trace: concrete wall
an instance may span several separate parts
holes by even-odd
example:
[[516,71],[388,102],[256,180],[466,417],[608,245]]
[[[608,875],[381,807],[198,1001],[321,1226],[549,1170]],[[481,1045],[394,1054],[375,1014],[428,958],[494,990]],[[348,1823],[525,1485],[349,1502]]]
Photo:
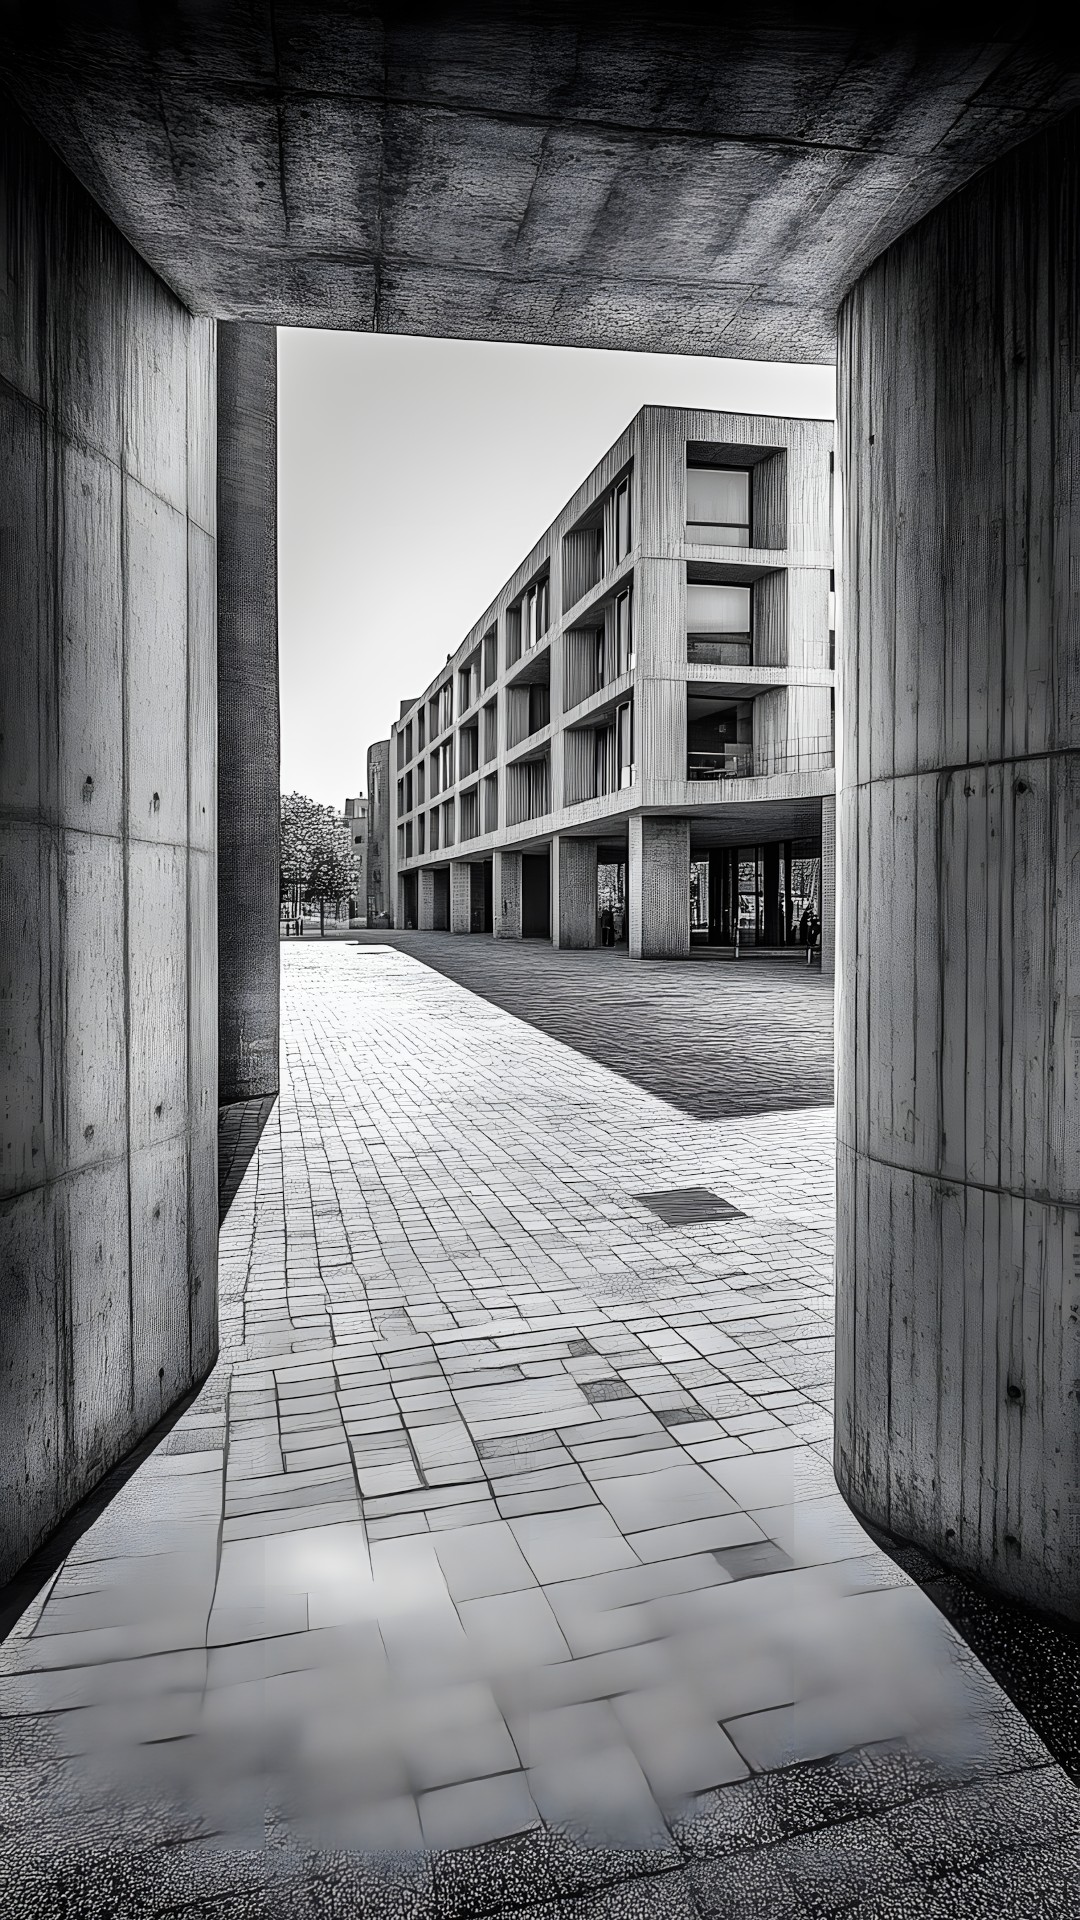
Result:
[[628,942],[631,958],[682,958],[690,955],[690,907],[689,888],[690,824],[688,819],[632,815],[628,831]]
[[557,948],[594,948],[597,944],[598,911],[597,904],[597,841],[556,834],[551,842],[552,940]]
[[836,855],[836,801],[834,795],[825,795],[821,804],[821,933],[820,937],[822,974],[824,978],[833,978],[835,973],[837,892]]
[[219,1098],[222,1104],[274,1094],[278,1087],[280,851],[277,565],[276,329],[225,322],[218,327],[218,843]]
[[0,136],[5,272],[0,285],[0,691],[4,748],[0,778],[0,1072],[3,1090],[0,1234],[0,1581],[11,1575],[65,1514],[211,1364],[216,1350],[217,1108],[215,801],[215,381],[213,324],[194,321],[9,109]]
[[496,848],[493,855],[493,932],[496,939],[520,939],[522,935],[522,857],[520,853]]
[[450,865],[450,931],[456,934],[469,933],[471,929],[471,869],[469,863],[461,861],[452,861]]
[[371,744],[367,752],[368,826],[367,895],[367,923],[369,927],[393,927],[395,885],[391,850],[393,829],[391,818],[390,767],[390,744],[388,739]]
[[842,630],[838,1066],[839,1146],[837,1472],[856,1509],[1022,1600],[1080,1620],[1080,627],[1080,429],[1075,372],[1080,354],[1080,140],[1076,118],[997,165],[893,248],[860,281],[840,314],[840,455],[844,513]]

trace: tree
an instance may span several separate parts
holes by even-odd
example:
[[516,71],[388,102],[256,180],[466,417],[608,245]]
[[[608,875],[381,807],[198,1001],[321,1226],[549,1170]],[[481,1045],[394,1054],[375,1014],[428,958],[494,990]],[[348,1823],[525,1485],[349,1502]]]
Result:
[[336,906],[348,896],[353,880],[352,865],[335,840],[327,837],[312,847],[307,867],[306,890],[308,897],[318,902],[320,913],[320,935],[324,937],[325,908],[328,903]]
[[320,911],[320,932],[324,932],[326,904],[338,905],[357,891],[357,869],[353,851],[351,823],[337,815],[334,809],[298,792],[280,796],[281,900],[288,903],[290,917],[301,918],[304,901],[318,902]]

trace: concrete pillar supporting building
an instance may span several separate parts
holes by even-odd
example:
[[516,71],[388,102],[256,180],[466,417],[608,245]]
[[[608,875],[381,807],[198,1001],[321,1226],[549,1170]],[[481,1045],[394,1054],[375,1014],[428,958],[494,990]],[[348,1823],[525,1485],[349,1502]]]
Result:
[[433,931],[435,924],[435,869],[421,869],[418,873],[418,900],[417,923],[419,931]]
[[990,168],[885,253],[858,282],[840,311],[839,450],[843,520],[839,714],[843,716],[838,953],[837,1477],[855,1511],[1019,1600],[1080,1622],[1080,650],[1075,585],[1080,558],[1080,413],[1075,402],[1080,340],[1080,122],[1075,115]]
[[210,1369],[217,1347],[217,960],[215,900],[215,344],[213,323],[192,319],[7,102],[0,126],[0,184],[7,270],[0,280],[0,514],[5,550],[0,572],[0,913],[0,1106],[4,1114],[0,1182],[0,1581],[6,1582],[89,1491]]
[[555,948],[594,948],[597,944],[597,844],[595,840],[554,834],[551,841],[552,943]]
[[821,969],[823,978],[833,979],[835,975],[836,929],[836,802],[834,794],[822,797],[821,862]]
[[277,624],[277,349],[275,328],[239,323],[218,324],[217,568],[218,586],[218,840],[219,1100],[222,1105],[278,1091],[280,912],[278,631]]
[[493,934],[496,939],[522,939],[522,869],[520,852],[495,849],[493,856]]
[[628,921],[630,957],[642,958],[687,958],[690,950],[690,896],[689,892],[690,824],[687,818],[632,815],[628,825]]
[[470,863],[466,861],[450,861],[450,932],[456,934],[468,934],[471,930],[472,888]]

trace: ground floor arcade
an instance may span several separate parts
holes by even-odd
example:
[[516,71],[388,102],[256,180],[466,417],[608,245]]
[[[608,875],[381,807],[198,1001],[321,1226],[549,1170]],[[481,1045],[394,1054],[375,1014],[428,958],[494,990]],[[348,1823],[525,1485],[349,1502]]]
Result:
[[827,975],[833,971],[835,906],[834,801],[827,796],[784,832],[780,822],[750,815],[734,823],[720,816],[634,815],[599,836],[578,831],[453,857],[400,871],[397,880],[397,927],[402,930],[482,934],[505,940],[540,939],[566,949],[624,945],[637,958],[681,958],[700,946],[741,954],[751,950],[779,957],[810,952]]

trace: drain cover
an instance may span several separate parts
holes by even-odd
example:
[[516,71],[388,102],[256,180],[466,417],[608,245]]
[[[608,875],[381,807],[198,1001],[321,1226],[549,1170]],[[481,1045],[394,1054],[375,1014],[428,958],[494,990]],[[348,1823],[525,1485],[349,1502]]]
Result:
[[722,1197],[705,1188],[687,1188],[632,1195],[638,1202],[652,1211],[668,1226],[681,1226],[719,1219],[745,1217],[741,1210]]

